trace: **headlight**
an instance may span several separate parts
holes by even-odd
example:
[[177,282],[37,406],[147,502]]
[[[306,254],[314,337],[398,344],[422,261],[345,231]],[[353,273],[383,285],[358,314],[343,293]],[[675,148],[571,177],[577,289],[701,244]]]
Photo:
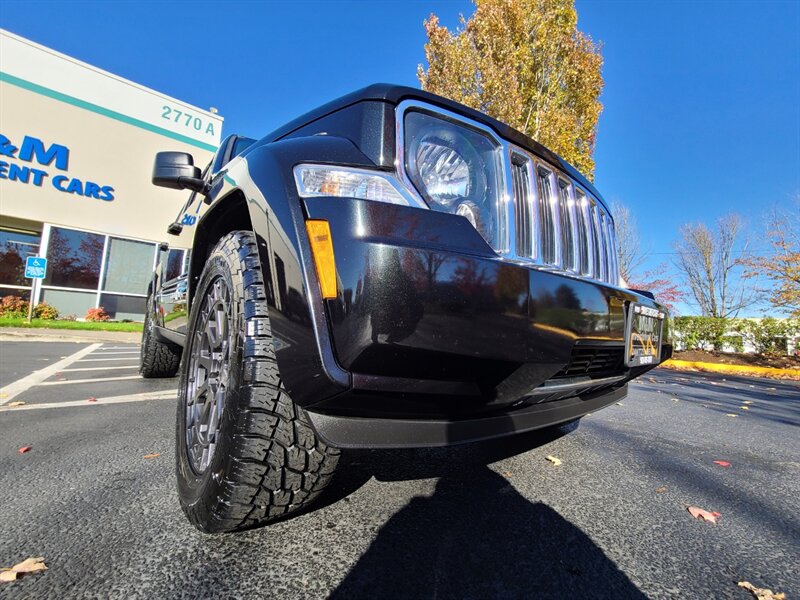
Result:
[[404,130],[405,169],[409,179],[422,197],[432,209],[464,216],[496,251],[504,250],[504,240],[500,240],[501,220],[506,212],[501,208],[504,189],[501,162],[501,146],[488,135],[473,129],[417,111],[405,113]]
[[299,196],[303,198],[321,196],[346,197],[377,201],[401,205],[414,206],[419,204],[403,186],[391,175],[370,170],[324,165],[302,164],[294,167],[294,174]]

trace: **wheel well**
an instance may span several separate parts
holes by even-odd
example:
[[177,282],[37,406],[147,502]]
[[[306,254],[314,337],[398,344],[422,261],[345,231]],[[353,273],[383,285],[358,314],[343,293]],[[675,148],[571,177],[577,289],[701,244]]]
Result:
[[223,198],[219,199],[199,221],[193,242],[188,284],[190,302],[194,295],[194,292],[206,260],[217,243],[223,236],[232,231],[239,230],[253,231],[252,224],[245,197],[241,190],[235,190]]

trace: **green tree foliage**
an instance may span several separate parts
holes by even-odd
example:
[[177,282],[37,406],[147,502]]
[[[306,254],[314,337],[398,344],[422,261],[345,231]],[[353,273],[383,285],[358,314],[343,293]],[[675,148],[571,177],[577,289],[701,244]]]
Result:
[[787,350],[787,340],[800,333],[800,320],[786,319],[777,319],[770,317],[759,319],[743,319],[688,316],[690,317],[675,317],[671,323],[671,330],[683,349],[690,350],[704,350],[710,348],[718,352],[726,348],[742,353],[745,343],[754,347],[755,351],[760,354],[785,354]]
[[521,131],[556,152],[591,179],[594,171],[593,155],[598,121],[602,108],[599,97],[603,87],[601,47],[577,29],[577,15],[573,0],[475,0],[476,11],[467,21],[461,16],[461,27],[454,33],[440,25],[437,17],[432,14],[424,24],[428,38],[425,49],[428,68],[418,67],[418,76],[423,89],[449,98],[485,113]]

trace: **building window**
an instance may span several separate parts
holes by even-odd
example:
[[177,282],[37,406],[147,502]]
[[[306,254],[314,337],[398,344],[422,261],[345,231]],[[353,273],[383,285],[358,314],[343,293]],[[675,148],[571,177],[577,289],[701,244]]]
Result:
[[45,225],[44,237],[48,261],[47,276],[40,287],[39,299],[56,307],[62,315],[72,315],[82,319],[89,308],[103,307],[113,320],[143,320],[146,306],[147,288],[152,276],[157,247],[156,243],[133,240],[53,226]]
[[28,297],[31,286],[31,280],[24,277],[26,257],[38,255],[40,243],[40,233],[2,228],[0,228],[0,296],[13,295]]
[[96,290],[98,285],[105,243],[105,236],[97,234],[79,231],[58,227],[51,227],[47,250],[48,266],[44,285],[51,286]]
[[90,292],[82,292],[57,289],[43,289],[40,301],[54,306],[62,317],[66,317],[83,318],[89,309],[97,307],[97,297],[96,293]]
[[105,273],[103,290],[107,291],[132,294],[146,294],[148,285],[151,280],[153,271],[153,244],[116,238],[109,238],[107,257],[105,263]]

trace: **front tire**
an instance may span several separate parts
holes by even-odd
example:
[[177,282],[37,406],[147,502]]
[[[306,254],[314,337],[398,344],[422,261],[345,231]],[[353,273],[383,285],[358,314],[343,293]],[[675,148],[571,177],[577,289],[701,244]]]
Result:
[[153,331],[154,324],[151,315],[150,301],[149,300],[144,320],[140,354],[140,366],[139,371],[143,378],[170,378],[176,375],[180,366],[181,352],[179,348],[159,341]]
[[300,510],[314,500],[330,480],[339,457],[339,451],[327,445],[316,436],[304,411],[292,401],[282,387],[274,352],[264,284],[255,239],[251,232],[235,231],[222,238],[209,256],[199,281],[191,312],[181,379],[177,417],[176,464],[179,500],[186,516],[199,530],[210,533],[234,531],[262,524]]

